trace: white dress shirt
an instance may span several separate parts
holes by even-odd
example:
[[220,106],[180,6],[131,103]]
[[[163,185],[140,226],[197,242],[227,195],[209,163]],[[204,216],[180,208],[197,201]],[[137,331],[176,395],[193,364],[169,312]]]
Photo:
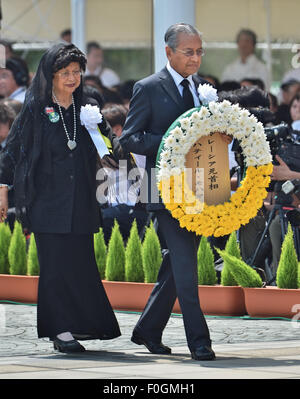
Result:
[[268,71],[266,65],[257,58],[255,54],[250,54],[252,55],[248,56],[245,62],[242,62],[241,58],[236,59],[233,63],[229,64],[224,70],[221,79],[222,82],[227,81],[236,81],[240,82],[242,80],[247,78],[256,79],[260,79],[264,82],[266,89],[269,89],[269,78]]
[[[183,87],[181,84],[182,80],[186,78],[183,77],[176,71],[172,68],[169,62],[168,62],[166,68],[167,66],[167,69],[171,75],[178,89],[181,96],[182,98],[183,94]],[[191,75],[189,75],[186,79],[190,82],[189,88],[193,96],[195,107],[196,107],[200,106],[200,102],[199,97],[197,90],[197,89]]]
[[25,85],[24,87],[20,87],[13,92],[9,97],[9,98],[20,102],[23,103],[25,99],[26,89]]

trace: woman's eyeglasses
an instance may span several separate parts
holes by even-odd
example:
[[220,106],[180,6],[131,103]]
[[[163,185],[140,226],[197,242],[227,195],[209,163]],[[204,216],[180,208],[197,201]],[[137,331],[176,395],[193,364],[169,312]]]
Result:
[[176,49],[176,51],[180,52],[186,56],[187,57],[193,57],[195,53],[197,57],[203,56],[205,54],[205,50],[203,49],[198,49],[194,51],[195,50],[184,50]]
[[60,77],[65,80],[67,80],[71,75],[76,78],[80,77],[82,75],[82,71],[80,70],[75,70],[77,71],[73,71],[70,73],[69,71],[61,72],[57,72]]

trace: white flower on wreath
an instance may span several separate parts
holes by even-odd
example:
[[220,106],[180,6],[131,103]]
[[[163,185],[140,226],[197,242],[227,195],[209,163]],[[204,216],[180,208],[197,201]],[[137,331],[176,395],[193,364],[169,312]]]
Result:
[[187,130],[190,126],[190,122],[189,118],[184,118],[180,120],[180,124],[182,129]]
[[81,124],[85,126],[87,130],[92,129],[90,130],[95,130],[97,129],[97,125],[102,122],[103,117],[99,110],[98,106],[89,104],[86,105],[81,107],[80,117],[81,123]]
[[171,133],[172,137],[176,140],[181,140],[184,136],[182,129],[178,127],[175,128],[175,129],[171,131]]
[[176,142],[176,140],[171,133],[165,140],[164,142],[166,150],[167,149],[171,149]]
[[203,105],[206,105],[213,101],[218,101],[217,90],[210,85],[208,84],[200,84],[198,87],[198,89],[199,97]]

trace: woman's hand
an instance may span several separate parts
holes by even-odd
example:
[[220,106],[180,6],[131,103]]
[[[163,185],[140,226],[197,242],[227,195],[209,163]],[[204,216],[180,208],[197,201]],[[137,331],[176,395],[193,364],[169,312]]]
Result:
[[1,187],[0,190],[0,222],[4,222],[7,217],[8,205],[8,187]]

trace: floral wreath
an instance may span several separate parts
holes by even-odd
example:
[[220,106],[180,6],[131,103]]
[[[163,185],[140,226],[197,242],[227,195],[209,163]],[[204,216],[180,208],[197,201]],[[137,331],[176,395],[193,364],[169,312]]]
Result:
[[[266,189],[270,183],[270,177],[273,167],[269,144],[266,139],[263,126],[248,110],[240,108],[237,104],[233,105],[228,101],[217,102],[216,90],[209,85],[205,84],[199,86],[198,90],[203,106],[194,108],[181,115],[170,127],[164,136],[158,152],[156,166],[157,185],[164,204],[174,218],[178,219],[181,227],[200,235],[217,237],[229,234],[233,231],[237,230],[243,225],[248,223],[250,219],[256,216],[258,210],[262,205],[267,193]],[[231,136],[239,141],[244,157],[244,161],[247,168],[246,173],[240,185],[228,201],[217,205],[208,205],[202,202],[187,185],[185,163],[187,154],[198,139],[204,136],[208,136],[212,132],[223,132]]]

